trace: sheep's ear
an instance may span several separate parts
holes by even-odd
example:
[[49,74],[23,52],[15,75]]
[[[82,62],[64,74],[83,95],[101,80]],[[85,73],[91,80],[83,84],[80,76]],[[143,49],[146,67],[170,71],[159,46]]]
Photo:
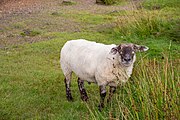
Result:
[[113,47],[110,52],[110,54],[116,55],[115,54],[121,49],[121,45],[120,45],[116,47]]
[[134,50],[136,51],[143,52],[148,50],[149,48],[147,46],[143,46],[134,44]]

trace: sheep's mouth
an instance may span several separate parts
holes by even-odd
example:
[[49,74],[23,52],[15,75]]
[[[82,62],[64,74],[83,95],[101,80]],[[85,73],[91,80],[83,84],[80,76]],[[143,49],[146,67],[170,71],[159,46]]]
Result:
[[132,63],[132,59],[131,61],[126,61],[122,60],[121,62],[125,67],[129,67]]

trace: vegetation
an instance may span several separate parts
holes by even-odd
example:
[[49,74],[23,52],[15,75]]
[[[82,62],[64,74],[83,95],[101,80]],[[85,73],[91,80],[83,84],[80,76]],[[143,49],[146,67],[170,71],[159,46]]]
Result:
[[180,7],[180,1],[178,0],[170,0],[172,1],[166,0],[144,0],[142,4],[144,8],[152,10],[161,9],[167,7],[174,7],[172,8],[176,7],[174,8],[178,7],[176,8]]
[[73,1],[64,1],[63,0],[62,5],[75,5],[77,3]]
[[159,62],[154,59],[155,60],[152,60],[142,59],[140,64],[137,64],[138,68],[137,67],[135,68],[133,76],[128,83],[124,86],[120,88],[120,89],[114,98],[115,100],[112,101],[108,108],[101,113],[91,106],[88,104],[89,109],[92,118],[101,119],[113,119],[111,118],[120,119],[150,119],[148,120],[155,119],[177,119],[179,118],[178,113],[178,103],[179,99],[178,94],[178,89],[179,79],[178,72],[179,68],[175,68],[176,63],[175,63],[171,61],[170,62],[168,58],[166,58],[161,62]]
[[[9,45],[0,49],[0,83],[0,119],[58,119],[62,120],[75,119],[98,119],[115,119],[140,120],[145,119],[149,120],[154,119],[179,119],[179,87],[180,83],[179,78],[180,64],[180,50],[179,46],[180,42],[179,37],[179,8],[176,2],[172,2],[172,5],[165,4],[166,0],[157,2],[159,6],[164,6],[159,9],[148,9],[157,4],[149,4],[150,1],[145,1],[134,10],[124,10],[101,14],[93,13],[86,11],[59,11],[52,13],[45,13],[43,17],[49,22],[45,26],[41,26],[40,21],[35,19],[26,21],[8,26],[2,31],[11,30],[24,38],[26,36],[34,38],[38,37],[48,38],[48,41],[41,41],[30,44],[13,45]],[[59,56],[60,50],[67,40],[82,38],[107,44],[118,44],[121,42],[132,42],[137,44],[146,45],[151,49],[145,53],[137,53],[138,59],[135,65],[132,77],[130,79],[125,85],[119,87],[110,104],[106,104],[106,106],[102,112],[99,112],[97,108],[99,101],[99,93],[98,86],[94,84],[89,85],[85,84],[89,98],[91,99],[86,103],[81,101],[77,83],[77,78],[74,74],[71,86],[74,102],[67,102],[65,94],[64,77],[60,69],[59,61],[60,55]],[[79,31],[71,32],[56,32],[55,29],[62,18],[83,26]],[[36,23],[34,29],[29,25],[31,22]],[[52,25],[54,30],[50,32],[50,25]],[[110,25],[110,27],[104,27],[104,25]]]
[[41,33],[38,31],[26,29],[24,29],[23,32],[19,33],[23,36],[32,36],[30,37],[38,35]]
[[96,0],[97,3],[101,3],[107,5],[119,4],[128,0]]

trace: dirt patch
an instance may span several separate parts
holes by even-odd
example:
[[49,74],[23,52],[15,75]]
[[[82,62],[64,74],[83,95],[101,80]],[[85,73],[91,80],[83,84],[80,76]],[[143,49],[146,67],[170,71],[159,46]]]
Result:
[[[93,25],[93,27],[89,27],[89,23],[82,23],[77,21],[72,18],[74,17],[67,17],[70,11],[71,15],[76,14],[81,12],[85,12],[96,15],[100,14],[103,15],[112,12],[112,11],[129,10],[133,8],[131,4],[120,6],[112,6],[98,5],[96,4],[96,0],[72,0],[76,3],[72,5],[62,5],[62,0],[1,0],[0,5],[0,45],[1,48],[6,47],[10,45],[16,45],[26,43],[30,43],[45,40],[49,40],[50,37],[47,38],[43,36],[44,33],[57,32],[80,32],[86,29],[90,29],[94,30],[105,27],[108,25],[98,25]],[[34,31],[40,33],[34,36],[23,36],[22,33],[27,29],[31,31]],[[63,13],[64,15],[60,14]]]
[[38,1],[39,0],[3,0],[2,2],[1,0],[0,6],[0,10],[3,15],[9,14],[17,12],[22,12],[20,11],[25,12],[32,12],[34,10],[41,9],[43,7],[43,3],[46,1],[42,0]]

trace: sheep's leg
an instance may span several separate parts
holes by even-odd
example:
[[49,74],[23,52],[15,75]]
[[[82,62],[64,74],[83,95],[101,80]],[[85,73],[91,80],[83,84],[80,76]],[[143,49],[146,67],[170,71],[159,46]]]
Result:
[[98,107],[101,112],[102,108],[104,108],[104,101],[106,94],[106,86],[100,86],[100,103]]
[[71,75],[72,73],[68,75],[68,78],[66,75],[65,81],[64,79],[66,90],[66,96],[68,101],[72,101],[73,99],[72,95],[71,94],[70,83],[71,79]]
[[107,100],[108,104],[110,102],[112,97],[116,90],[116,87],[110,86],[109,96]]
[[78,79],[78,85],[81,96],[81,98],[83,101],[87,101],[88,99],[88,97],[86,91],[84,87],[84,81],[79,78]]

